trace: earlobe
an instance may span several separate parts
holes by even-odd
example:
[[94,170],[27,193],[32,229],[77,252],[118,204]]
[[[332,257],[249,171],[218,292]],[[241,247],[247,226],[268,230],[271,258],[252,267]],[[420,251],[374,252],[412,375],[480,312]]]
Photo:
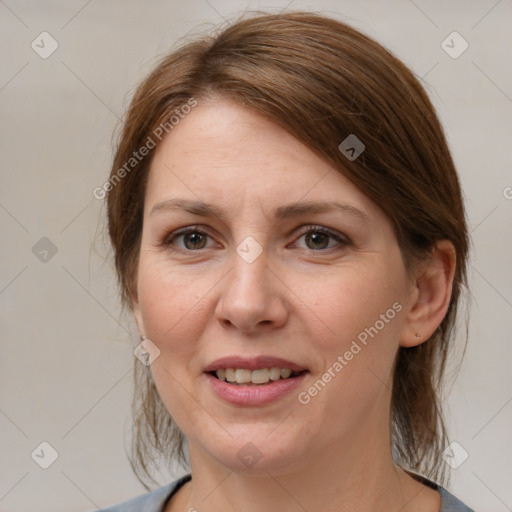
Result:
[[444,318],[450,305],[456,262],[456,253],[453,244],[448,240],[440,240],[435,245],[428,259],[423,262],[416,278],[416,287],[413,302],[407,316],[400,340],[400,345],[406,347],[416,346],[430,338]]

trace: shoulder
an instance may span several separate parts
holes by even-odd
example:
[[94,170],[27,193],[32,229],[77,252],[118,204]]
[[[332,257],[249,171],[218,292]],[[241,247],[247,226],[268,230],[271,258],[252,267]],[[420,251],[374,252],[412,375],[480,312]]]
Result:
[[463,503],[441,486],[438,486],[438,490],[441,495],[441,508],[440,512],[475,512]]
[[441,497],[441,507],[439,512],[475,512],[454,496],[448,491],[440,485],[422,475],[409,470],[404,470],[410,476],[424,485],[438,491]]
[[131,499],[101,510],[104,512],[161,512],[163,507],[171,496],[185,483],[191,479],[190,475],[186,475],[169,484]]

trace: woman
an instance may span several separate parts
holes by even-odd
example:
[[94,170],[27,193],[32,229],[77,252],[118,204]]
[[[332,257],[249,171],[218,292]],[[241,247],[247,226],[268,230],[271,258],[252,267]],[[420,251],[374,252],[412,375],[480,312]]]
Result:
[[162,60],[136,92],[127,115],[110,178],[106,185],[109,231],[124,302],[134,314],[142,341],[137,350],[133,467],[141,480],[150,478],[155,459],[184,460],[185,438],[191,472],[176,482],[107,510],[187,511],[374,511],[429,512],[470,510],[441,486],[447,483],[442,452],[448,445],[438,395],[461,292],[465,286],[468,235],[459,181],[442,130],[429,99],[410,71],[379,44],[341,22],[308,13],[263,15],[239,21],[214,36],[189,43]]

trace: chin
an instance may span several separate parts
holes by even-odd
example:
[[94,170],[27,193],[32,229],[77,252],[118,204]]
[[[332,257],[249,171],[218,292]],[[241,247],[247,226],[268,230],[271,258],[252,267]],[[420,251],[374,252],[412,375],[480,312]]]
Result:
[[248,428],[245,424],[241,432],[235,433],[231,428],[226,429],[234,436],[225,435],[222,442],[212,442],[211,438],[203,445],[204,449],[209,452],[212,457],[228,469],[237,472],[244,472],[256,474],[260,472],[271,472],[291,466],[299,460],[305,449],[305,445],[303,436],[296,435],[287,428],[280,436],[265,423],[258,428]]

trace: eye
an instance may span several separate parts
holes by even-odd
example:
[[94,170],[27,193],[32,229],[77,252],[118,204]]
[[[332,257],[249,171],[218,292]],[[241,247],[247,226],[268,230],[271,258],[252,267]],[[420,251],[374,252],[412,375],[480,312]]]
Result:
[[[343,236],[326,228],[319,226],[308,226],[306,231],[298,238],[295,244],[303,238],[304,242],[301,248],[300,243],[298,248],[316,251],[321,251],[333,249],[337,245],[344,247],[350,244],[350,241]],[[210,236],[205,232],[193,226],[175,232],[168,236],[164,242],[165,246],[174,248],[183,251],[189,251],[191,252],[214,247],[213,242],[208,245],[208,239],[212,240]]]
[[171,234],[164,243],[167,246],[172,246],[185,251],[194,251],[209,248],[206,247],[208,238],[210,238],[208,234],[194,227],[190,227]]
[[345,246],[349,245],[349,241],[338,234],[325,228],[317,226],[309,226],[308,228],[297,240],[304,238],[304,240],[306,247],[300,247],[316,251],[328,250],[338,245]]

